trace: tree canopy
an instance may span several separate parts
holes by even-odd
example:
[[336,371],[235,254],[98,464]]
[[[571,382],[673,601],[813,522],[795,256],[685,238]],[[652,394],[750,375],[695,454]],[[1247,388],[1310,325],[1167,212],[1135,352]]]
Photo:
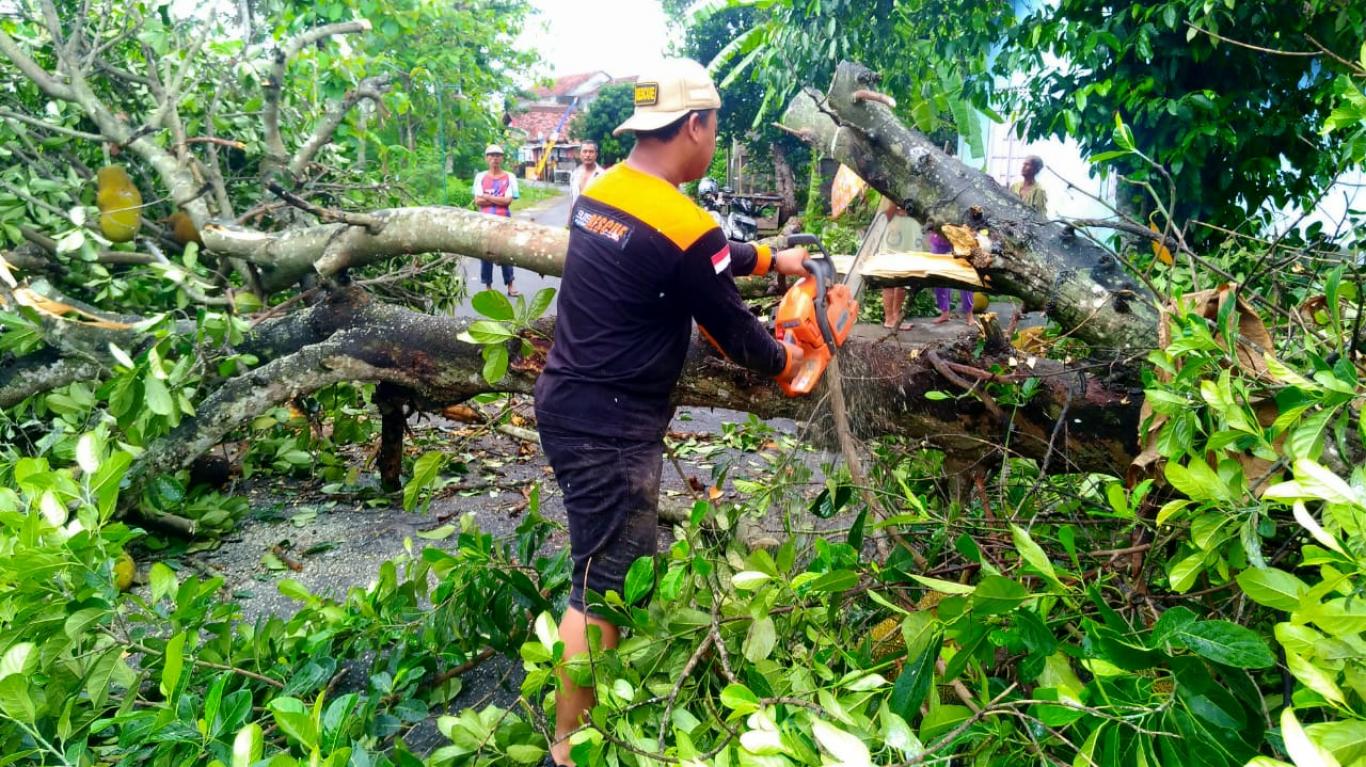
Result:
[[634,143],[634,134],[628,133],[614,137],[611,132],[632,114],[634,107],[633,85],[626,83],[613,83],[603,87],[588,108],[574,118],[570,133],[576,137],[594,140],[599,146],[599,161],[609,165],[620,161],[628,155]]

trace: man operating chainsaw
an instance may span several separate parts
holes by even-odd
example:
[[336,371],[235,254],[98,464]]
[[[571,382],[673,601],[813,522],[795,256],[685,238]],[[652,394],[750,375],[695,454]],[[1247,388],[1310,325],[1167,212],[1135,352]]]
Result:
[[[733,280],[732,274],[804,274],[805,249],[794,248],[774,253],[766,246],[729,242],[711,217],[677,188],[704,175],[715,153],[720,96],[704,68],[691,60],[669,60],[642,74],[634,87],[634,114],[613,133],[635,132],[636,142],[631,154],[585,189],[572,208],[569,243],[558,301],[554,343],[535,389],[535,407],[542,444],[562,490],[569,524],[573,580],[569,605],[559,627],[567,659],[587,652],[589,625],[599,628],[603,647],[617,646],[617,627],[593,614],[585,593],[622,592],[627,569],[638,558],[656,553],[657,509],[664,436],[674,410],[669,398],[682,370],[694,319],[732,361],[781,380],[796,370],[803,354],[797,346],[780,342],[745,308]],[[551,754],[556,764],[572,764],[567,738],[593,703],[593,687],[579,687],[563,675],[556,702],[556,739]]]

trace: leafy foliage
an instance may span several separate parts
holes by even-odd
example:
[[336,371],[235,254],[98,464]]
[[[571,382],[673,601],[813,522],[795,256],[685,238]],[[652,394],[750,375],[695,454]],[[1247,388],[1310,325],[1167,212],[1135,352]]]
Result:
[[620,136],[613,136],[612,131],[631,116],[634,109],[633,87],[629,82],[604,85],[587,110],[580,113],[573,120],[571,134],[578,137],[595,141],[599,148],[599,162],[609,166],[626,158],[634,144],[634,133],[626,133]]
[[[1339,174],[1342,137],[1318,132],[1342,88],[1343,66],[1331,56],[1316,53],[1319,44],[1331,52],[1355,51],[1366,16],[1360,6],[1348,3],[1210,3],[1176,0],[1154,4],[1123,4],[1103,15],[1083,1],[1045,6],[1021,19],[1010,33],[995,70],[1005,77],[1024,72],[1024,88],[1003,92],[1007,105],[1031,116],[1024,129],[1031,138],[1049,135],[1074,138],[1092,155],[1114,149],[1111,127],[1116,114],[1132,127],[1137,147],[1170,172],[1179,204],[1175,215],[1232,224],[1259,213],[1264,206],[1314,205],[1315,197]],[[1137,160],[1117,163],[1122,173],[1146,178],[1153,170]],[[1289,55],[1271,55],[1266,51],[1290,51]]]

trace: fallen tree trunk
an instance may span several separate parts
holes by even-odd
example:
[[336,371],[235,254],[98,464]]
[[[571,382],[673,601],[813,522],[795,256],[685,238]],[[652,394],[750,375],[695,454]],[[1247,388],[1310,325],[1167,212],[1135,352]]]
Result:
[[[988,230],[989,243],[969,256],[991,291],[1021,298],[1028,309],[1043,309],[1048,316],[1099,352],[1113,350],[1116,355],[1134,356],[1156,344],[1157,312],[1154,298],[1127,278],[1120,263],[1110,253],[1060,223],[1051,223],[985,174],[972,169],[940,150],[924,135],[903,125],[884,102],[867,96],[876,85],[878,76],[859,64],[841,63],[824,99],[804,93],[794,99],[783,118],[783,124],[818,149],[852,168],[869,184],[899,203],[910,215],[932,227],[950,224]],[[948,276],[927,276],[924,284],[968,288],[973,287]]]
[[[1053,471],[1093,471],[1120,475],[1136,451],[1138,401],[1126,390],[1106,386],[1052,361],[1036,360],[1032,368],[1008,349],[991,348],[979,357],[975,332],[913,348],[863,330],[848,341],[841,356],[854,432],[864,437],[899,435],[954,454],[961,461],[990,459],[1008,454],[1047,461]],[[530,393],[554,328],[551,319],[539,323],[531,340],[537,351],[532,357],[515,359],[506,377],[493,386],[483,380],[481,346],[459,340],[469,321],[418,313],[371,300],[357,288],[337,291],[315,306],[262,327],[249,345],[269,358],[257,369],[229,380],[200,404],[197,414],[148,448],[134,467],[135,477],[185,469],[199,456],[268,409],[340,381],[366,381],[402,387],[416,406],[433,411],[487,392]],[[820,391],[807,398],[785,398],[773,383],[721,359],[706,345],[695,341],[674,400],[681,405],[715,407],[811,422],[823,430],[829,409]],[[1040,380],[1035,395],[1021,406],[1004,408],[987,391],[1002,384],[1019,384],[1030,378]],[[943,391],[951,396],[936,401],[925,396],[929,391]]]

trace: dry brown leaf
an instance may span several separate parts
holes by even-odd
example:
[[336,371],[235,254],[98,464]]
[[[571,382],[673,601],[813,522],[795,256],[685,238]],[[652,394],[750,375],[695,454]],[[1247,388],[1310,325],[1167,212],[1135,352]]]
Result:
[[[16,302],[22,306],[26,306],[46,315],[65,321],[74,321],[92,327],[120,330],[131,328],[130,324],[103,319],[97,315],[46,297],[28,288],[16,288],[12,293]],[[90,318],[89,321],[72,320],[64,315],[72,312],[80,317]]]

